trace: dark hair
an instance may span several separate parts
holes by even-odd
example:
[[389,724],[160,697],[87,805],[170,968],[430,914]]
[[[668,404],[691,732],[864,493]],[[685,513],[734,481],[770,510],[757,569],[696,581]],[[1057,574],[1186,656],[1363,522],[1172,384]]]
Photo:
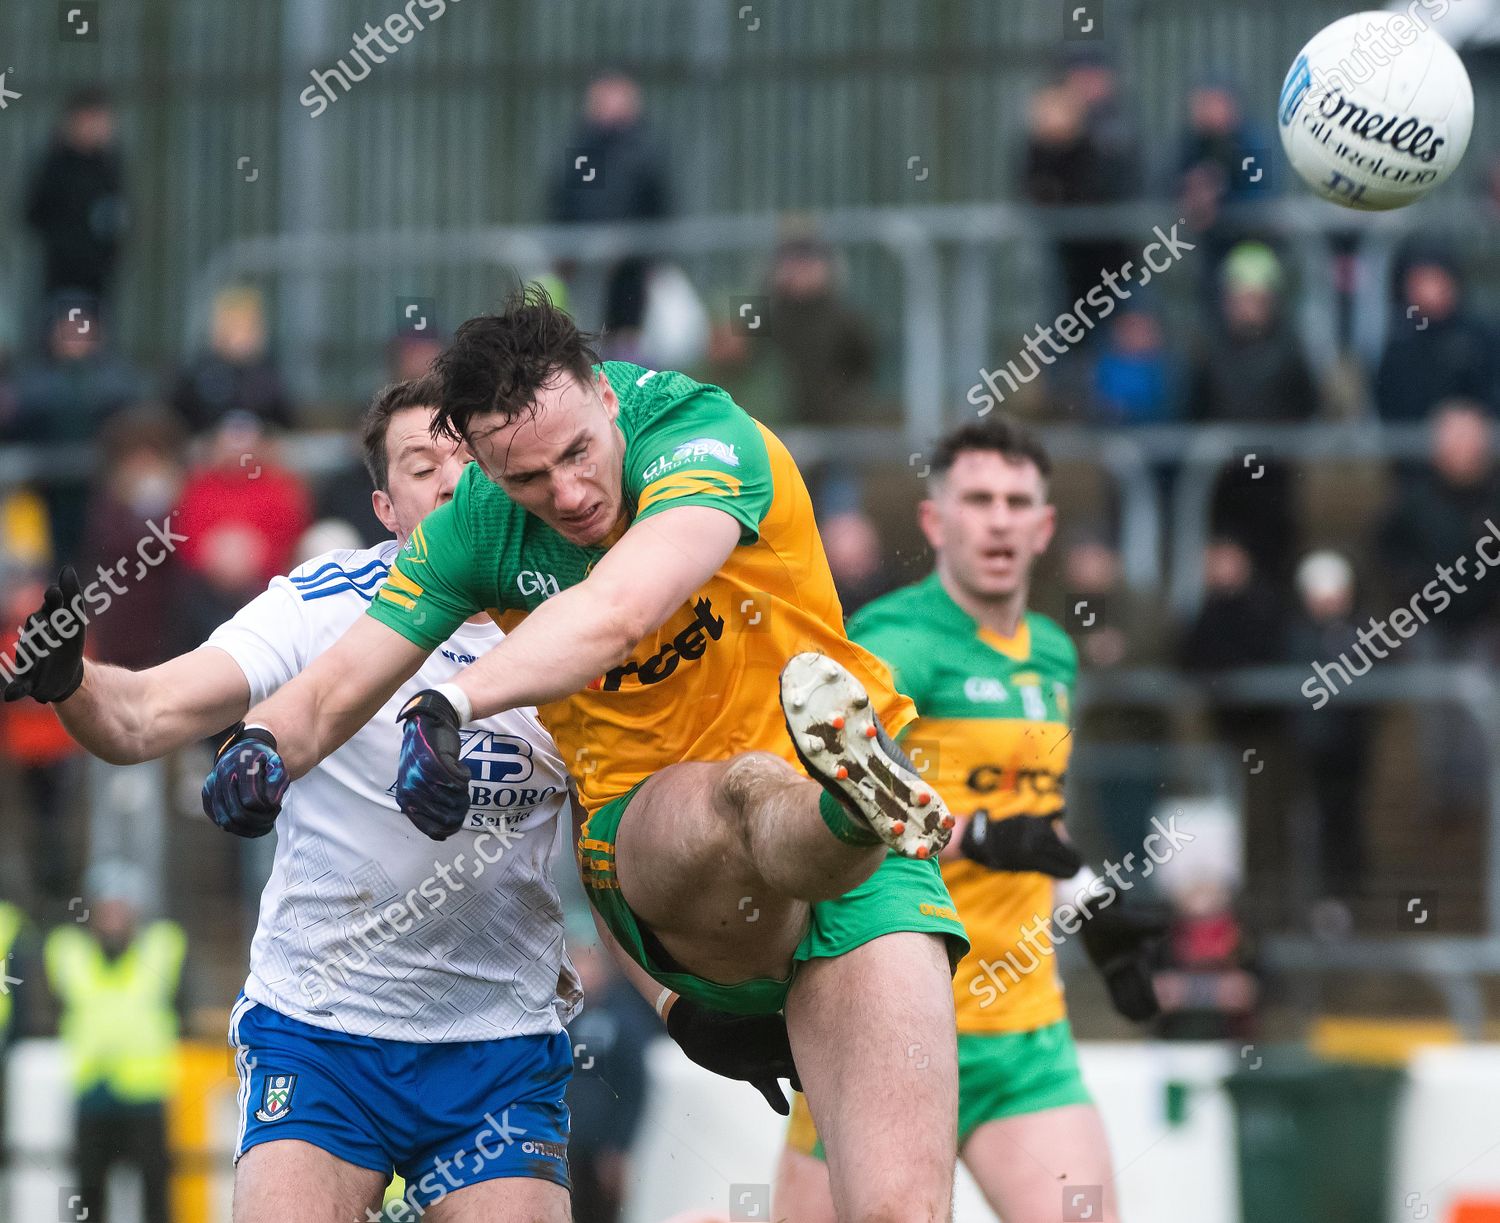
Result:
[[112,100],[107,90],[98,86],[84,86],[70,93],[64,103],[63,112],[68,118],[87,111],[112,108]]
[[1040,440],[1018,423],[1003,416],[997,415],[983,421],[962,425],[940,439],[930,464],[931,476],[936,479],[946,475],[960,454],[975,451],[999,453],[1011,462],[1028,461],[1035,465],[1044,480],[1050,477],[1052,466],[1050,458]]
[[375,489],[388,492],[389,457],[386,446],[386,436],[391,418],[400,411],[420,407],[436,407],[442,396],[442,383],[435,375],[429,374],[422,377],[390,384],[378,391],[361,417],[360,428],[362,455],[365,466]]
[[498,313],[473,317],[460,326],[451,345],[433,362],[433,369],[443,382],[443,396],[433,427],[434,435],[444,434],[456,440],[465,441],[474,416],[496,412],[508,420],[532,407],[540,390],[562,372],[589,386],[593,379],[592,366],[599,360],[593,336],[580,330],[566,312],[555,305],[542,287],[533,284],[514,291]]

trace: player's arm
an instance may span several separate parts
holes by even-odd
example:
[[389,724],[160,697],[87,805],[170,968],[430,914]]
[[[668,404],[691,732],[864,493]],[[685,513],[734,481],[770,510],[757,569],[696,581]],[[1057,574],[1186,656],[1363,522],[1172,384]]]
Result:
[[243,717],[251,701],[247,678],[233,659],[216,647],[206,646],[139,673],[96,662],[85,662],[82,685],[67,700],[57,703],[56,710],[68,733],[91,754],[111,764],[124,765],[158,758],[226,728]]
[[659,1017],[665,1020],[678,996],[672,991],[664,988],[631,958],[612,933],[598,912],[591,906],[590,911],[600,943],[607,950],[617,969],[643,999],[652,1005]]
[[478,591],[485,561],[475,556],[468,527],[468,489],[462,482],[453,499],[432,512],[418,525],[392,564],[369,609],[330,647],[246,716],[247,727],[262,727],[273,740],[288,782],[301,776],[349,740],[420,667],[425,659],[462,623],[494,601]]
[[65,567],[21,632],[32,660],[29,668],[6,685],[5,700],[31,699],[53,704],[67,732],[90,753],[110,763],[124,765],[155,759],[225,727],[243,715],[250,702],[250,685],[237,663],[220,649],[205,647],[140,672],[83,659],[87,619],[81,614],[82,590],[73,568]]
[[273,737],[289,781],[300,777],[349,740],[419,668],[432,651],[369,616],[361,616],[332,646],[315,658],[302,673],[248,712],[246,726],[265,728]]
[[272,831],[288,786],[344,743],[376,714],[382,704],[418,669],[430,651],[366,615],[361,617],[327,650],[314,659],[308,668],[257,706],[223,738],[201,792],[203,812],[223,829],[244,837],[261,837]]
[[956,850],[950,855],[945,848],[942,858],[966,858],[994,870],[1044,873],[1058,879],[1071,879],[1084,865],[1083,859],[1069,837],[1063,822],[1064,811],[1060,808],[1053,812],[1039,815],[1021,814],[992,819],[984,809],[977,810],[968,817],[960,834],[954,837],[949,848],[956,844]]
[[1169,924],[1163,911],[1151,904],[1122,900],[1118,891],[1085,865],[1072,879],[1058,881],[1054,888],[1054,924],[1068,936],[1078,932],[1089,960],[1103,977],[1114,1008],[1125,1018],[1142,1023],[1160,1012],[1153,979]]
[[471,705],[463,721],[485,718],[513,708],[545,704],[570,696],[628,657],[641,640],[657,629],[718,572],[742,538],[742,525],[725,511],[703,505],[685,505],[661,511],[631,526],[584,581],[544,601],[496,647],[460,673],[453,682]]
[[245,723],[224,739],[202,791],[203,810],[221,826],[244,836],[264,836],[272,827],[289,783],[321,761],[355,734],[463,621],[488,605],[474,593],[474,575],[482,566],[472,555],[459,501],[463,484],[453,500],[438,508],[417,527],[376,593],[370,611],[288,682],[250,710]]

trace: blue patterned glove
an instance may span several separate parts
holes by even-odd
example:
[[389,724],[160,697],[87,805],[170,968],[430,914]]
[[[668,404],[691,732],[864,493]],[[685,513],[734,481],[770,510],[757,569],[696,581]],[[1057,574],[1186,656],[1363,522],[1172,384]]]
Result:
[[276,750],[275,738],[268,730],[259,727],[247,728],[242,721],[228,732],[219,747],[214,765],[202,788],[202,809],[218,826],[238,836],[253,838],[264,836],[272,830],[289,783],[283,762]]
[[441,842],[465,826],[470,808],[470,772],[460,761],[461,742],[458,715],[450,701],[436,690],[427,689],[411,698],[397,716],[405,724],[396,785],[397,806],[428,837]]

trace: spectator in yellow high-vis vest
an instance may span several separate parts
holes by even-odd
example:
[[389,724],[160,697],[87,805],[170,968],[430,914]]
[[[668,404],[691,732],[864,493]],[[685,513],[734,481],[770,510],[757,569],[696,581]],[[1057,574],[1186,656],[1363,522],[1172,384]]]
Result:
[[0,1054],[7,1050],[21,1029],[18,1000],[27,975],[21,964],[31,961],[36,952],[35,935],[22,910],[10,902],[0,901]]
[[91,870],[86,881],[86,919],[60,927],[49,934],[44,951],[48,979],[62,1006],[60,1032],[69,1056],[77,1108],[76,1141],[77,1192],[90,1220],[106,1220],[105,1187],[110,1167],[121,1162],[137,1167],[144,1183],[145,1223],[168,1223],[169,1160],[166,1131],[166,1103],[176,1085],[178,1022],[175,1004],[186,945],[185,934],[176,923],[164,920],[141,924],[140,917],[147,887],[141,870],[126,862],[103,862]]
[[32,1035],[37,1010],[32,982],[37,979],[36,962],[39,951],[35,930],[21,909],[10,902],[0,901],[0,1132],[5,1132],[6,1104],[8,1097],[7,1074],[11,1045],[22,1035]]

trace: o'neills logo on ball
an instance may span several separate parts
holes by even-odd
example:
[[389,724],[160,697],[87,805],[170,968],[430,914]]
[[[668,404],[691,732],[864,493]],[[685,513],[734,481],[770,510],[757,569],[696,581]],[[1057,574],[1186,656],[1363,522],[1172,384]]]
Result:
[[1307,127],[1325,143],[1335,128],[1364,140],[1387,144],[1392,150],[1431,164],[1445,140],[1435,135],[1433,127],[1409,115],[1385,114],[1357,104],[1338,91],[1330,91],[1317,98],[1318,107],[1306,119]]

